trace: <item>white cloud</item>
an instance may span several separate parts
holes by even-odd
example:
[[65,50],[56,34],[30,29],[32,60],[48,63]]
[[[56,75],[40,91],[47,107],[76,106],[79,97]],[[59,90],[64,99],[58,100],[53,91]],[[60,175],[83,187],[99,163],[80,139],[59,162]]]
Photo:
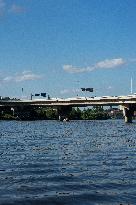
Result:
[[0,15],[3,15],[5,8],[6,4],[5,4],[4,0],[0,0]]
[[7,3],[7,1],[5,0],[0,0],[0,16],[4,16],[3,15],[11,13],[16,14],[23,13],[25,10],[25,8],[21,6],[20,5]]
[[64,95],[62,94],[74,93],[78,93],[82,90],[78,89],[73,89],[75,88],[71,89],[65,89],[60,91],[60,94]]
[[11,76],[6,76],[8,77],[3,78],[3,82],[9,82],[15,79]]
[[18,82],[30,80],[34,80],[41,79],[41,76],[39,75],[34,74],[30,72],[28,73],[22,73],[22,75],[15,76],[15,81]]
[[117,58],[113,59],[107,59],[103,61],[97,62],[95,65],[86,67],[80,68],[70,65],[63,65],[64,72],[65,71],[71,73],[77,73],[90,72],[97,69],[109,69],[118,67],[126,63],[124,59],[120,58]]
[[22,6],[14,4],[12,5],[11,6],[9,10],[11,12],[16,14],[17,13],[23,13],[25,10]]
[[30,70],[26,70],[22,72],[23,75],[24,73],[24,75],[32,72]]
[[108,86],[107,89],[110,90],[114,87],[111,86]]
[[63,65],[63,69],[67,72],[72,73],[81,73],[90,71],[94,70],[94,67],[89,67],[81,68],[75,67],[71,65]]
[[70,92],[70,90],[66,89],[62,90],[61,89],[60,94],[66,94]]
[[5,3],[4,0],[0,0],[0,9],[3,9],[5,7]]
[[117,58],[115,59],[107,59],[103,61],[101,61],[97,63],[96,62],[95,68],[108,68],[106,69],[110,68],[114,68],[122,65],[126,63],[125,62],[122,58]]
[[25,71],[20,74],[11,76],[6,76],[8,77],[3,78],[3,82],[12,82],[10,81],[14,82],[18,82],[27,81],[37,80],[43,78],[39,75],[35,74],[30,71]]

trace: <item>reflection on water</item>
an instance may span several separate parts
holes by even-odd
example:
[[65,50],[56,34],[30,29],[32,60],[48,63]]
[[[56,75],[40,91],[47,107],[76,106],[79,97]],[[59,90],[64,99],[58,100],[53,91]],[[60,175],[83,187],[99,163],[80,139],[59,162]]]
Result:
[[136,123],[130,124],[125,124],[123,120],[114,121],[111,120],[107,121],[74,121],[68,122],[46,121],[25,122],[5,121],[0,121],[0,205],[8,205],[12,204],[21,205],[40,204],[63,205],[76,204],[83,205],[116,204],[136,204]]

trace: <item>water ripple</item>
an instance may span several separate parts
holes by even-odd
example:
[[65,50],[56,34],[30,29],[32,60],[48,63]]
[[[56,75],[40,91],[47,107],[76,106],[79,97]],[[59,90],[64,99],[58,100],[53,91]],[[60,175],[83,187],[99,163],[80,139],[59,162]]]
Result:
[[66,123],[54,121],[37,121],[31,122],[1,121],[0,126],[0,201],[0,205],[25,205],[30,204],[34,205],[41,204],[54,205],[77,204],[81,205],[122,204],[136,204],[136,163],[135,165],[136,157],[136,125],[135,121],[132,125],[127,125],[121,120],[115,121],[110,120],[106,121],[73,121]]

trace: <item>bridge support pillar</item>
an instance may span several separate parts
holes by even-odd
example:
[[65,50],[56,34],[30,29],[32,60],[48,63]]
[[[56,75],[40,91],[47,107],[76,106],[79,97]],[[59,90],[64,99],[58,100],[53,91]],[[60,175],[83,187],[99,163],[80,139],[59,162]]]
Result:
[[123,113],[125,120],[126,123],[132,123],[132,121],[134,114],[134,107],[130,105],[127,105],[123,106]]
[[72,109],[72,107],[70,106],[60,106],[57,111],[58,111],[59,120],[62,121],[68,121],[69,119],[69,115]]

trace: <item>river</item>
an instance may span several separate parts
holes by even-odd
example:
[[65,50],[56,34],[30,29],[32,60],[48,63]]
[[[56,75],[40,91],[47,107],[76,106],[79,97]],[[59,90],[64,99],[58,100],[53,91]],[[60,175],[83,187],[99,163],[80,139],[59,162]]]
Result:
[[106,121],[72,121],[68,122],[48,121],[0,121],[0,205],[86,205],[106,205],[112,204],[123,205],[130,204],[128,205],[136,204],[136,121],[131,124],[125,124],[123,120],[108,120]]

